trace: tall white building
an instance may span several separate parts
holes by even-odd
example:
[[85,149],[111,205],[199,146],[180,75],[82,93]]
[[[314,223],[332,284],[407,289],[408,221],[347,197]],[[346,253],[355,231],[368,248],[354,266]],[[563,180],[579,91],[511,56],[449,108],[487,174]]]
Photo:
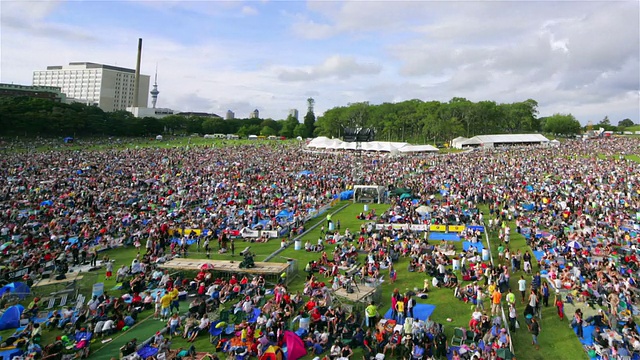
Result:
[[[66,66],[48,66],[46,70],[33,71],[33,86],[57,86],[69,98],[95,105],[108,112],[127,109],[127,107],[131,107],[133,102],[135,70],[108,65],[86,62],[73,62]],[[147,106],[149,95],[150,76],[141,74],[138,92],[140,106]]]
[[299,113],[297,109],[290,109],[289,112],[289,116],[290,116],[296,119],[297,121],[299,117]]
[[259,111],[260,110],[256,109],[250,113],[249,116],[250,119],[255,119],[259,118]]

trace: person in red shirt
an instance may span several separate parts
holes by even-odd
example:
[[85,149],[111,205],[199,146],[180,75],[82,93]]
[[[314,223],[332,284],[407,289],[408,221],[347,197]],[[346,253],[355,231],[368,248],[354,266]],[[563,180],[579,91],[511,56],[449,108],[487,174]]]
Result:
[[229,284],[232,285],[232,286],[237,284],[238,282],[238,280],[237,280],[235,275],[232,275],[232,277],[229,281]]

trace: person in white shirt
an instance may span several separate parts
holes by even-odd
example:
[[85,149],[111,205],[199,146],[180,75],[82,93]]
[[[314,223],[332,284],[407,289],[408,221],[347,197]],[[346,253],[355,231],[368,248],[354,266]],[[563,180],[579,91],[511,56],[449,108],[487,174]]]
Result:
[[105,335],[110,335],[112,331],[115,327],[114,321],[110,318],[109,319],[105,321],[102,329],[102,333]]
[[194,342],[197,337],[199,333],[209,329],[210,323],[210,319],[209,319],[207,314],[204,314],[198,325],[198,331],[193,332],[192,336],[189,338],[189,342]]
[[518,281],[518,290],[520,291],[522,299],[522,302],[525,302],[526,288],[526,281],[522,275],[521,277]]

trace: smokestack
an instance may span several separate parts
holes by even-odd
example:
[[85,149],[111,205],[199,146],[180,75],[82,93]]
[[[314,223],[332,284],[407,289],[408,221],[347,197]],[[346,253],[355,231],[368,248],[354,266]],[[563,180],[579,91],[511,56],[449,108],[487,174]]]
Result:
[[140,70],[141,61],[142,47],[142,38],[139,38],[138,43],[137,61],[136,66],[134,84],[134,94],[132,107],[139,107],[139,92]]

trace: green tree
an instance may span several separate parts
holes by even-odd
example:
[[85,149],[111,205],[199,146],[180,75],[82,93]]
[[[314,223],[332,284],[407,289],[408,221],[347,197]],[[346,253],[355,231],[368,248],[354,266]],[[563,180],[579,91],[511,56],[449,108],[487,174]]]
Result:
[[635,125],[633,121],[627,118],[626,119],[620,120],[618,123],[618,127],[627,128],[627,127],[631,127]]
[[581,130],[580,124],[573,115],[569,114],[555,114],[545,119],[545,131],[550,133],[568,136],[571,135],[579,134]]
[[271,127],[268,126],[264,126],[260,131],[260,135],[265,136],[270,136],[275,135],[277,134],[276,130]]
[[279,135],[288,138],[293,138],[294,136],[294,130],[295,128],[299,123],[297,119],[291,115],[289,115],[286,120],[282,121],[279,121],[279,123],[282,123],[280,128]]
[[312,98],[308,98],[307,101],[308,108],[304,118],[305,134],[300,136],[311,138],[309,137],[313,137],[315,128],[316,116],[315,118],[314,110],[315,100]]
[[293,133],[294,136],[297,137],[299,136],[304,138],[306,136],[307,128],[304,124],[301,123],[297,125],[294,130]]

